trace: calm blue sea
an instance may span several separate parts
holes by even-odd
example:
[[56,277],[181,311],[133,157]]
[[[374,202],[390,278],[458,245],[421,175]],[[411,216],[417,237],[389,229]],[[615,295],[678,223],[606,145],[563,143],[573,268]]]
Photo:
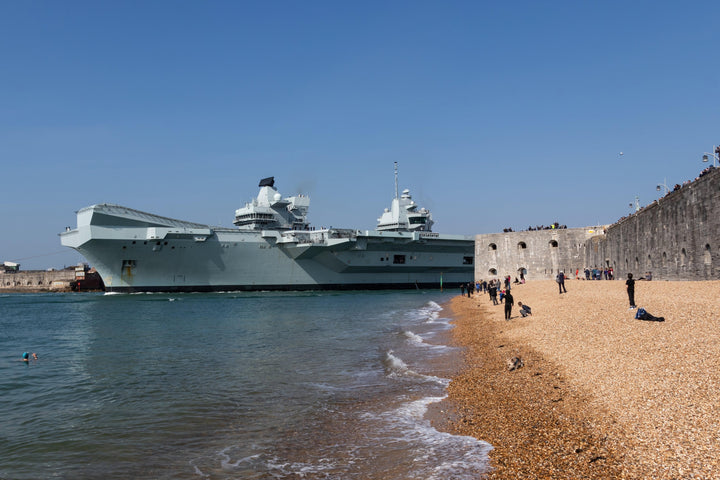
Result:
[[[457,368],[461,352],[446,345],[450,325],[440,305],[451,298],[447,293],[415,291],[404,292],[157,294],[117,295],[89,294],[0,294],[0,479],[386,479],[473,479],[486,469],[489,445],[471,438],[451,435],[436,430],[424,416],[429,406],[444,398],[449,375]],[[22,361],[24,351],[38,353],[38,360]]]

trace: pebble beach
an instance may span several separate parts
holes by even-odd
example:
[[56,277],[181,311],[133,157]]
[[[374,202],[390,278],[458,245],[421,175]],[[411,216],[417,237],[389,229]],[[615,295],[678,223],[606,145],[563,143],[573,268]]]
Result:
[[[449,395],[442,406],[451,419],[448,427],[455,434],[470,435],[492,444],[489,479],[575,479],[579,478],[660,479],[720,479],[720,281],[683,282],[637,281],[635,287],[636,304],[656,316],[665,318],[664,322],[635,320],[635,310],[630,310],[624,281],[566,280],[567,293],[559,294],[557,284],[551,280],[538,280],[511,287],[515,304],[510,321],[504,320],[504,305],[494,306],[486,293],[455,297],[448,303],[454,319],[453,341],[464,348],[464,366],[449,384]],[[518,301],[531,306],[533,315],[524,318],[519,315]],[[520,358],[523,367],[510,371],[508,365],[512,358]]]

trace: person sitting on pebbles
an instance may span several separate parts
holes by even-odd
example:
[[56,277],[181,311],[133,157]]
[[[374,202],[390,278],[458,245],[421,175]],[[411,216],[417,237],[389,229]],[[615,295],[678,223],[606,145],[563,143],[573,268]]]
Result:
[[520,313],[522,317],[525,317],[529,315],[532,315],[531,309],[528,305],[524,305],[522,302],[518,302],[518,306],[520,307]]

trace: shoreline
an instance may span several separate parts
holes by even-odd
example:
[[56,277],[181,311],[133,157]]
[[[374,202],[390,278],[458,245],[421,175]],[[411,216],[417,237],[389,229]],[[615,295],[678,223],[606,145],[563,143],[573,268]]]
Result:
[[[455,327],[451,333],[454,344],[464,347],[464,366],[452,379],[442,408],[448,418],[444,425],[451,433],[472,436],[493,445],[490,455],[492,470],[486,477],[493,479],[535,478],[710,478],[720,472],[720,453],[714,451],[719,439],[717,389],[720,385],[720,302],[716,294],[720,281],[684,282],[636,282],[636,302],[653,315],[666,317],[665,323],[634,320],[635,310],[629,310],[624,281],[566,280],[568,292],[559,296],[554,280],[540,280],[512,287],[515,304],[511,321],[504,321],[503,305],[493,306],[486,293],[471,298],[456,296],[448,302]],[[533,307],[533,315],[522,319],[517,308],[518,300]],[[519,355],[525,366],[509,372],[507,361]]]

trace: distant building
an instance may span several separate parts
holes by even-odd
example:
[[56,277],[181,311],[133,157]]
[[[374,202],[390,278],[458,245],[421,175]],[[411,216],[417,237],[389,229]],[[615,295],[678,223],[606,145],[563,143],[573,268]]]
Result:
[[4,272],[7,273],[13,273],[18,272],[20,268],[20,264],[18,263],[13,262],[5,261],[3,265],[4,267]]

